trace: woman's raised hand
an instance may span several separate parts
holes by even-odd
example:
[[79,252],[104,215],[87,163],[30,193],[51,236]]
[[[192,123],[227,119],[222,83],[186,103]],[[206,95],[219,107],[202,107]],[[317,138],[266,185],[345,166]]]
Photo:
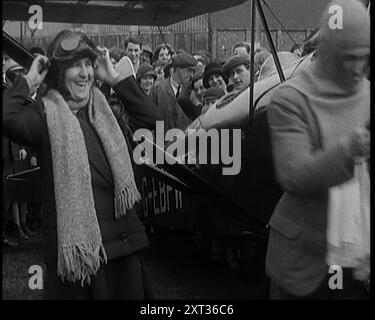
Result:
[[109,51],[107,48],[103,47],[97,47],[97,49],[99,53],[96,61],[95,62],[95,78],[100,81],[102,81],[112,86],[115,78],[119,75],[114,68],[109,56]]
[[38,55],[33,61],[28,73],[25,76],[26,79],[30,88],[31,93],[35,93],[38,87],[40,86],[48,72],[49,68],[49,62],[48,58],[42,55]]

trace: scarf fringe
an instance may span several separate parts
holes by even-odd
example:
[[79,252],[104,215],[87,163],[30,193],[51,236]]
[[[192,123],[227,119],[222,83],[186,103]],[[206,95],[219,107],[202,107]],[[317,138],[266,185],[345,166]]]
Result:
[[[62,280],[66,279],[71,282],[80,281],[82,286],[86,283],[90,284],[92,276],[96,275],[102,261],[107,261],[95,208],[91,180],[90,169],[84,137],[77,118],[71,113],[79,107],[70,101],[66,102],[58,91],[51,89],[43,99],[45,107],[48,130],[50,137],[57,218],[58,254],[57,273]],[[140,198],[134,179],[131,160],[124,137],[112,111],[100,90],[94,87],[91,92],[88,107],[89,119],[99,136],[112,171],[114,180],[115,208],[115,220],[125,216],[127,208],[131,208]],[[64,205],[76,196],[79,191],[80,197],[69,206]],[[79,169],[73,177],[69,176],[75,168]],[[84,225],[84,232],[81,230]]]
[[65,279],[69,282],[73,282],[80,281],[82,288],[86,282],[90,286],[92,276],[96,276],[98,270],[99,270],[101,263],[107,263],[107,258],[103,243],[96,243],[90,242],[92,243],[66,245],[62,245],[59,251],[59,257],[58,262],[57,273],[61,278],[63,282]]
[[115,195],[115,218],[118,219],[122,218],[122,217],[126,216],[127,209],[131,209],[134,205],[135,203],[141,199],[141,197],[135,183],[130,182],[129,185],[125,186],[122,190]]

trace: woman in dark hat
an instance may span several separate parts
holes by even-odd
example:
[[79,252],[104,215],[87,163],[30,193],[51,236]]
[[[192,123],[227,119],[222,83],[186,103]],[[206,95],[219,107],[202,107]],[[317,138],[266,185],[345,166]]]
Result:
[[204,85],[206,89],[213,87],[221,87],[226,95],[228,91],[227,88],[228,80],[227,78],[222,71],[222,63],[218,61],[213,61],[206,65],[206,66],[204,70],[203,81],[203,85]]
[[142,90],[145,94],[149,95],[156,79],[157,79],[157,76],[151,65],[147,63],[143,63],[139,68],[136,77]]
[[[42,176],[42,186],[44,253],[46,268],[44,275],[44,290],[46,299],[145,299],[144,284],[141,261],[137,253],[148,245],[148,240],[133,208],[140,196],[135,183],[130,155],[121,127],[121,118],[116,118],[102,93],[94,85],[94,77],[115,87],[121,86],[127,90],[128,104],[133,101],[134,107],[140,107],[145,100],[134,78],[118,75],[110,62],[108,50],[97,48],[83,32],[64,30],[58,34],[49,47],[47,56],[37,56],[31,66],[30,71],[3,94],[3,116],[4,134],[18,143],[31,146],[38,150]],[[41,100],[31,105],[24,102],[45,79],[47,89]],[[132,100],[131,95],[137,95],[137,104]]]

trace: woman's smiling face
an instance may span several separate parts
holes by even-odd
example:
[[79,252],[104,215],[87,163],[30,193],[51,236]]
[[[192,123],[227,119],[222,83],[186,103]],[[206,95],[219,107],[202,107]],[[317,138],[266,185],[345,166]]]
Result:
[[171,58],[170,52],[169,52],[168,48],[161,48],[160,52],[159,50],[158,59],[162,62],[163,66],[164,66],[168,64]]
[[80,101],[85,100],[88,96],[94,80],[94,70],[92,61],[88,58],[83,58],[74,62],[65,72],[65,86],[71,96],[72,100],[76,101]]
[[146,75],[140,79],[140,86],[145,93],[148,94],[149,94],[153,86],[154,82],[154,78],[150,75]]

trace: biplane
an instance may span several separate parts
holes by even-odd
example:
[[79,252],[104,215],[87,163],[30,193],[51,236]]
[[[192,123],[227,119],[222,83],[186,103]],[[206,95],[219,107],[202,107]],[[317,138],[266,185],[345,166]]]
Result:
[[[147,163],[135,166],[135,175],[142,199],[137,208],[138,213],[145,225],[155,229],[170,228],[202,233],[229,235],[259,243],[264,250],[267,237],[267,224],[274,208],[282,193],[274,177],[270,142],[266,114],[267,105],[273,89],[302,69],[311,61],[312,54],[285,65],[281,64],[270,33],[268,21],[275,24],[275,18],[264,12],[265,1],[251,0],[251,9],[248,16],[252,26],[251,62],[253,66],[255,17],[258,13],[274,59],[274,72],[254,83],[254,68],[251,69],[251,86],[242,93],[232,93],[220,99],[214,107],[214,111],[200,117],[188,127],[193,128],[241,128],[244,133],[241,142],[241,170],[238,175],[224,176],[206,166],[191,166],[178,163],[171,165],[158,165]],[[247,0],[224,0],[126,1],[44,1],[33,1],[43,8],[43,21],[49,22],[90,23],[164,26],[209,12],[212,12],[243,4]],[[37,169],[8,177],[13,199],[21,198],[30,202],[36,201],[40,198],[36,192],[40,178]],[[292,16],[294,11],[305,17],[305,21],[317,21],[328,0],[312,1],[271,1],[276,7],[286,6]],[[3,51],[25,68],[29,67],[33,59],[32,55],[20,44],[3,31]],[[26,20],[30,17],[28,11],[30,1],[3,1],[3,20],[17,21]],[[186,133],[180,137],[182,143],[187,137]],[[307,16],[303,6],[309,7]]]

